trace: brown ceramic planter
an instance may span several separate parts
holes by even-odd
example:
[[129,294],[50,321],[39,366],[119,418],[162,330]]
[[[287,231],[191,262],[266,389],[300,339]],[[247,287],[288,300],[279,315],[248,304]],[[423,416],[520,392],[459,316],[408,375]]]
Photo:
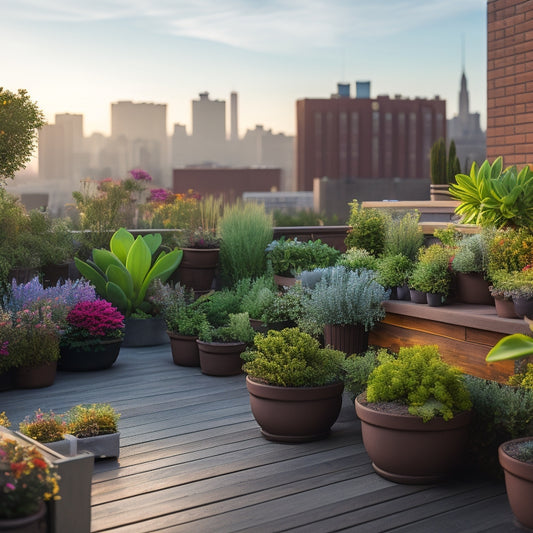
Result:
[[170,339],[171,351],[174,364],[181,366],[194,367],[200,366],[200,361],[199,357],[198,344],[196,343],[197,337],[180,335],[166,331]]
[[335,325],[329,324],[324,326],[324,343],[337,350],[342,351],[348,355],[355,354],[359,354],[365,352],[368,348],[368,344],[369,334],[362,325]]
[[361,421],[362,436],[365,448],[372,461],[373,469],[381,476],[394,482],[408,484],[424,484],[437,482],[449,476],[459,465],[467,445],[468,435],[468,427],[471,417],[471,412],[458,413],[452,420],[444,421],[440,416],[424,423],[421,418],[407,414],[400,414],[372,409],[372,404],[364,403],[364,399],[360,395],[355,402],[356,413]]
[[499,446],[498,453],[500,463],[504,471],[506,488],[510,506],[515,516],[520,523],[526,527],[533,529],[533,464],[522,462],[510,456],[506,451],[509,447],[521,442],[529,441],[533,440],[533,437],[527,437],[505,442]]
[[20,367],[15,369],[14,378],[14,384],[16,388],[27,389],[50,387],[54,383],[57,371],[57,361],[53,362],[36,366]]
[[251,409],[264,437],[269,440],[283,442],[303,442],[317,440],[327,437],[340,412],[344,385],[341,381],[329,385],[317,387],[281,387],[260,383],[251,379],[247,376],[246,383],[250,398]]
[[467,304],[486,305],[494,305],[494,300],[489,289],[489,282],[485,280],[480,273],[468,273],[456,272],[456,300]]
[[202,249],[192,248],[183,248],[183,256],[179,266],[175,273],[174,278],[182,284],[192,289],[198,293],[206,293],[211,289],[218,261],[219,253],[219,248]]
[[197,340],[199,353],[200,367],[203,374],[215,376],[228,376],[237,375],[242,372],[242,360],[239,355],[246,349],[246,344],[239,342],[222,343],[216,342],[205,342]]
[[511,299],[507,299],[500,296],[494,296],[495,307],[497,315],[502,318],[520,318],[516,313],[514,303]]

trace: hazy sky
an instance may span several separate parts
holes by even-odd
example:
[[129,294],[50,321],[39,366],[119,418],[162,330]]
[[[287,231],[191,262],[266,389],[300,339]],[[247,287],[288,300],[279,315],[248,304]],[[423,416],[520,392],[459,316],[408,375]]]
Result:
[[3,52],[0,70],[0,86],[13,91],[24,87],[43,110],[48,121],[53,122],[55,113],[83,113],[85,136],[97,131],[110,134],[110,102],[125,101],[167,103],[167,125],[170,133],[175,122],[184,123],[191,132],[191,100],[197,98],[199,92],[208,91],[211,98],[228,100],[231,90],[239,93],[239,134],[259,123],[275,132],[296,133],[295,101],[307,97],[329,98],[339,81],[350,82],[353,93],[355,80],[371,80],[371,97],[383,94],[433,98],[437,94],[447,100],[447,118],[458,113],[458,96],[462,66],[462,40],[465,45],[465,64],[470,94],[470,111],[481,112],[483,128],[486,120],[486,0],[64,0],[0,0],[0,32]]

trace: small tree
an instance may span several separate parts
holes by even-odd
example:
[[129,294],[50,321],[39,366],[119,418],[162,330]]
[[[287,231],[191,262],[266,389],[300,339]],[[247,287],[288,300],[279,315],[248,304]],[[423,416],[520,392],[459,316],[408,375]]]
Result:
[[430,158],[431,162],[431,166],[430,170],[431,174],[430,179],[433,184],[447,184],[447,171],[446,150],[444,138],[441,138],[432,145]]
[[36,144],[37,130],[45,124],[44,115],[35,102],[31,101],[29,96],[25,90],[19,89],[16,94],[0,87],[0,184],[9,178],[13,179],[17,171],[25,167],[30,160]]
[[456,153],[456,146],[454,140],[451,140],[449,148],[447,164],[447,179],[448,183],[455,183],[455,176],[461,173],[461,168],[459,159]]

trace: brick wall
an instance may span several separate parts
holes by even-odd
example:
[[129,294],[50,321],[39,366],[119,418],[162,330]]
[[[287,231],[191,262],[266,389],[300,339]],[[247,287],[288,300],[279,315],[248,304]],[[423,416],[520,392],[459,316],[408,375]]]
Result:
[[533,0],[488,0],[487,7],[488,30],[487,50],[487,158],[491,161],[501,155],[505,166],[516,165],[520,168],[527,164],[533,163]]

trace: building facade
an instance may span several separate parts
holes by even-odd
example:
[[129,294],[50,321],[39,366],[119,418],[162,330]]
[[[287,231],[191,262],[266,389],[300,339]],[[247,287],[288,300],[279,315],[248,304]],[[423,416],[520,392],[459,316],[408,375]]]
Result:
[[[328,99],[303,99],[296,102],[297,124],[296,152],[297,156],[296,190],[313,190],[313,178],[326,177],[331,180],[348,180],[360,178],[429,178],[429,156],[432,144],[441,137],[446,137],[446,102],[436,97],[432,100],[382,96],[375,98],[352,98],[335,95]],[[366,94],[366,90],[359,88],[359,94]]]
[[505,166],[514,165],[521,167],[533,162],[533,0],[488,0],[487,8],[487,158],[491,161],[502,155]]

